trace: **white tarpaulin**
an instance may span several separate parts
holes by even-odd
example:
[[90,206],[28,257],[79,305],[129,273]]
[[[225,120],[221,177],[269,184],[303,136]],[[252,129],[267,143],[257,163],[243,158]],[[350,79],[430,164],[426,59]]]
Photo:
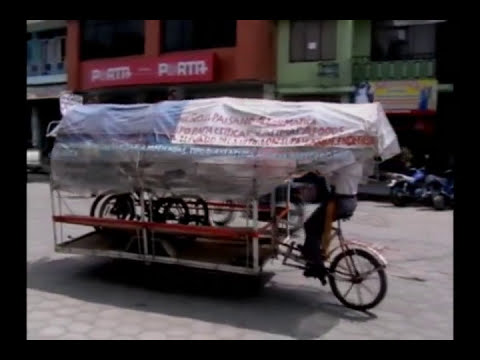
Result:
[[387,159],[399,153],[397,138],[380,104],[342,104],[311,102],[287,102],[252,99],[217,98],[207,99],[163,102],[155,104],[123,105],[101,104],[71,107],[56,129],[57,139],[52,156],[52,179],[55,187],[86,190],[118,189],[129,190],[141,187],[193,193],[245,197],[257,192],[267,192],[298,171],[318,170],[326,173],[355,162],[367,162],[377,156]]
[[285,147],[310,147],[375,148],[380,156],[390,157],[388,150],[389,145],[396,143],[396,137],[380,104],[348,104],[309,102],[286,102],[258,99],[245,99],[223,98],[221,99],[204,99],[191,102],[183,108],[172,138],[172,143],[201,145],[280,148]]
[[60,109],[62,116],[65,116],[66,112],[74,106],[83,104],[83,98],[82,96],[73,94],[65,91],[60,96]]

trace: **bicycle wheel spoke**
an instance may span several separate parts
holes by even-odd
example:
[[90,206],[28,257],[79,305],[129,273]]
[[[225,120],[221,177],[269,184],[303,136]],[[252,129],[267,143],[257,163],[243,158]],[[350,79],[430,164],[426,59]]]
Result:
[[372,290],[365,285],[366,284],[360,283],[360,286],[366,289],[368,293],[369,292],[372,296],[376,296],[375,295]]
[[341,266],[340,264],[336,266],[338,267],[336,268],[342,269],[340,270],[347,272],[345,273],[350,273],[349,269],[348,268],[348,267]]
[[350,287],[347,291],[343,296],[345,298],[347,297],[354,285],[354,283],[352,283]]
[[362,273],[361,276],[363,280],[367,280],[367,277],[374,273],[379,271],[382,268],[378,267],[380,268],[375,268],[365,273]]
[[360,289],[360,287],[356,287],[356,290],[358,298],[360,302],[359,304],[361,304],[359,305],[363,304],[363,301]]
[[336,270],[335,273],[336,274],[346,277],[350,278],[353,276],[349,273],[343,272]]
[[349,257],[350,259],[353,272],[354,275],[356,275],[360,273],[358,265],[355,263],[354,256],[355,254],[356,256],[356,253],[352,256]]

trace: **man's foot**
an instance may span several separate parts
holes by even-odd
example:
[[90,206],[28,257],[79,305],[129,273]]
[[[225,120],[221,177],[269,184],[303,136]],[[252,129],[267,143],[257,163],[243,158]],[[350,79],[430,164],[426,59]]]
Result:
[[315,264],[309,263],[311,264],[307,264],[307,267],[304,272],[303,275],[308,278],[309,277],[317,278],[321,281],[322,285],[326,285],[327,281],[326,280],[327,271],[324,265],[322,264]]

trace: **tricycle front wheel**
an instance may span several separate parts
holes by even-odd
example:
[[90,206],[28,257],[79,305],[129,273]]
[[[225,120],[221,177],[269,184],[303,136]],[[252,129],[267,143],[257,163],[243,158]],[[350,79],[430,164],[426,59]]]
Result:
[[355,310],[364,311],[371,309],[378,305],[385,297],[387,290],[387,279],[385,271],[385,267],[376,257],[366,250],[360,249],[349,249],[334,256],[329,269],[329,282],[333,293],[340,302],[347,307]]

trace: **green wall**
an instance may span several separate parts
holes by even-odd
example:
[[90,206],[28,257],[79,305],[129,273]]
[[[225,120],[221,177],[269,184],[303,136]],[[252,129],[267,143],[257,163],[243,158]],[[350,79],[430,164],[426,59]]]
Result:
[[[309,94],[314,93],[323,94],[346,93],[351,91],[354,83],[360,81],[399,80],[430,78],[435,78],[435,60],[415,60],[374,62],[370,61],[371,49],[371,20],[338,20],[337,27],[337,54],[336,61],[340,67],[338,77],[318,76],[320,61],[290,63],[289,58],[290,30],[290,20],[278,20],[277,25],[277,90],[280,94]],[[333,63],[330,61],[322,63]]]
[[[354,32],[354,20],[338,20],[337,27],[337,61],[339,65],[339,76],[334,78],[332,77],[318,76],[319,65],[319,61],[307,62],[300,62],[290,63],[289,58],[290,30],[290,24],[289,20],[279,20],[277,24],[277,87],[280,92],[284,91],[290,93],[327,92],[346,92],[345,87],[351,86],[351,58],[353,54]],[[328,61],[324,63],[332,63]]]
[[354,32],[353,53],[353,57],[370,57],[371,51],[371,20],[354,20]]

